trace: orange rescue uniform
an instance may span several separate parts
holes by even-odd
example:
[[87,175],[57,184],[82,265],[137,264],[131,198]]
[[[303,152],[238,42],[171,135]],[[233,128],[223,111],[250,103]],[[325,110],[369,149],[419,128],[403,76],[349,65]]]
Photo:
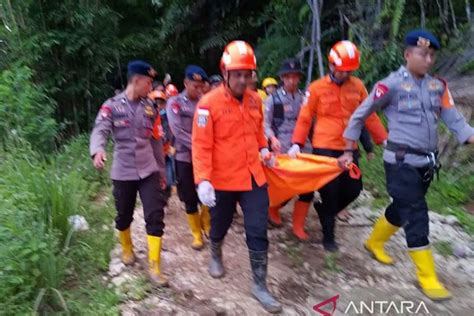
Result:
[[262,101],[257,93],[247,89],[244,94],[242,102],[233,97],[226,86],[222,85],[203,96],[198,103],[195,113],[192,134],[192,156],[194,175],[196,185],[204,180],[210,181],[216,190],[229,191],[252,191],[252,176],[259,187],[267,183],[259,153],[260,148],[267,147],[267,141],[264,135],[263,124]]
[[[366,88],[361,80],[352,76],[344,83],[340,86],[332,82],[328,74],[326,76],[310,84],[306,93],[306,97],[303,103],[293,134],[292,142],[300,145],[304,144],[310,129],[313,119],[316,118],[312,142],[314,148],[341,150],[345,150],[345,141],[343,137],[343,133],[348,124],[350,117],[356,109],[368,95]],[[372,113],[366,120],[365,125],[377,145],[387,139],[387,132],[376,113]],[[354,144],[354,150],[358,147]]]

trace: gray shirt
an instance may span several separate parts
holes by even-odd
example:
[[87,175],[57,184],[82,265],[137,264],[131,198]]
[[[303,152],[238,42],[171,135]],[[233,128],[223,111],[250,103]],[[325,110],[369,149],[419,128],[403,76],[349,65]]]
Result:
[[191,147],[192,130],[194,114],[198,100],[194,101],[190,99],[187,96],[186,90],[185,90],[177,96],[170,98],[167,102],[166,109],[169,126],[175,138],[174,145],[176,150],[175,159],[178,161],[187,162],[191,163]]
[[[358,140],[365,119],[373,112],[379,110],[383,110],[388,120],[389,141],[405,145],[424,152],[432,152],[436,150],[438,145],[438,122],[440,118],[456,136],[459,143],[465,143],[474,133],[474,128],[470,126],[456,108],[445,83],[439,79],[426,75],[418,84],[406,68],[402,66],[399,70],[392,73],[386,78],[379,82],[367,98],[353,114],[344,133],[345,139]],[[426,166],[429,162],[429,157],[421,155],[406,154],[405,162],[416,167]],[[396,163],[395,153],[386,149],[383,156],[385,161],[389,163]],[[445,94],[449,94],[449,102],[442,99]]]
[[95,123],[90,139],[90,154],[92,157],[100,151],[104,151],[111,133],[114,140],[114,149],[112,166],[111,171],[111,179],[125,181],[143,179],[155,172],[160,172],[161,177],[165,177],[165,165],[162,141],[152,138],[153,124],[158,114],[151,103],[145,98],[135,101],[127,100],[125,93],[123,92],[116,96],[107,100],[102,106],[96,118]]
[[[276,136],[281,144],[281,152],[286,153],[292,145],[292,136],[303,100],[304,96],[300,89],[293,94],[288,93],[281,87],[274,93],[266,98],[264,104],[265,108],[264,115],[264,121],[265,135],[269,138]],[[283,117],[275,117],[274,113],[275,109],[274,104],[280,102],[283,106]],[[305,152],[311,152],[311,145],[308,139],[302,151]]]

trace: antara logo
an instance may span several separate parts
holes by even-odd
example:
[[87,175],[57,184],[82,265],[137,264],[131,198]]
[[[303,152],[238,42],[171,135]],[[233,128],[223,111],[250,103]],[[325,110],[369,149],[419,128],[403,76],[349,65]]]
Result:
[[[399,315],[415,315],[419,313],[430,314],[430,313],[426,305],[423,301],[416,303],[412,301],[360,301],[356,302],[351,300],[345,309],[344,314],[368,315],[373,314],[387,314],[389,313]],[[333,316],[336,310],[338,300],[340,296],[338,294],[314,306],[313,305],[313,310],[324,316]],[[328,308],[322,309],[325,306],[330,305],[332,306]]]

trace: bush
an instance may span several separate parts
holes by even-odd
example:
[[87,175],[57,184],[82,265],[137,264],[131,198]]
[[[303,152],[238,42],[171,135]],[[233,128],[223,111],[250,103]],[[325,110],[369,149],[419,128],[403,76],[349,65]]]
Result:
[[13,66],[11,70],[6,70],[0,73],[0,109],[0,142],[6,143],[6,136],[12,133],[28,141],[35,149],[48,152],[55,148],[55,140],[58,130],[58,125],[53,118],[55,107],[55,102],[49,98],[40,86],[32,83],[32,72],[28,67],[20,66]]
[[[94,172],[87,154],[87,137],[81,137],[68,144],[59,154],[43,157],[33,150],[28,143],[18,138],[10,138],[9,143],[0,154],[0,198],[3,202],[2,216],[0,220],[0,285],[0,310],[7,314],[15,314],[30,313],[36,310],[44,312],[63,310],[69,310],[71,303],[67,301],[67,297],[75,297],[74,290],[68,283],[75,278],[87,277],[86,282],[97,276],[97,269],[104,269],[107,265],[109,252],[113,244],[112,233],[102,230],[102,226],[112,218],[111,212],[98,212],[92,201],[99,191],[100,186],[106,184],[105,175]],[[98,225],[100,232],[73,233],[68,222],[68,217],[76,213],[87,218],[92,231]],[[111,302],[116,297],[102,288]],[[80,265],[84,265],[88,268],[81,270]],[[75,284],[83,284],[74,280]],[[81,271],[80,276],[75,270]],[[92,287],[97,289],[97,283]]]

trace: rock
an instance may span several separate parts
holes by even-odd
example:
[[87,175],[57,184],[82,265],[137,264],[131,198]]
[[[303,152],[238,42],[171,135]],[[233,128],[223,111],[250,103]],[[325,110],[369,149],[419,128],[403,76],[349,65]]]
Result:
[[459,220],[453,215],[449,215],[445,217],[444,220],[445,223],[452,226],[459,224]]
[[108,272],[109,276],[114,277],[118,275],[124,270],[125,266],[121,261],[120,258],[113,258],[110,263],[109,266],[109,270]]
[[303,266],[306,271],[310,271],[310,267],[311,267],[309,263],[308,262],[304,262],[303,265]]
[[89,228],[88,222],[86,220],[83,216],[79,215],[73,215],[68,218],[68,222],[71,226],[74,231],[87,231]]
[[123,284],[128,281],[133,277],[127,273],[125,273],[116,277],[112,278],[111,283],[117,287],[119,287]]
[[458,242],[454,244],[452,248],[453,248],[453,254],[455,257],[462,258],[466,258],[470,251],[470,248],[466,245],[465,245]]

